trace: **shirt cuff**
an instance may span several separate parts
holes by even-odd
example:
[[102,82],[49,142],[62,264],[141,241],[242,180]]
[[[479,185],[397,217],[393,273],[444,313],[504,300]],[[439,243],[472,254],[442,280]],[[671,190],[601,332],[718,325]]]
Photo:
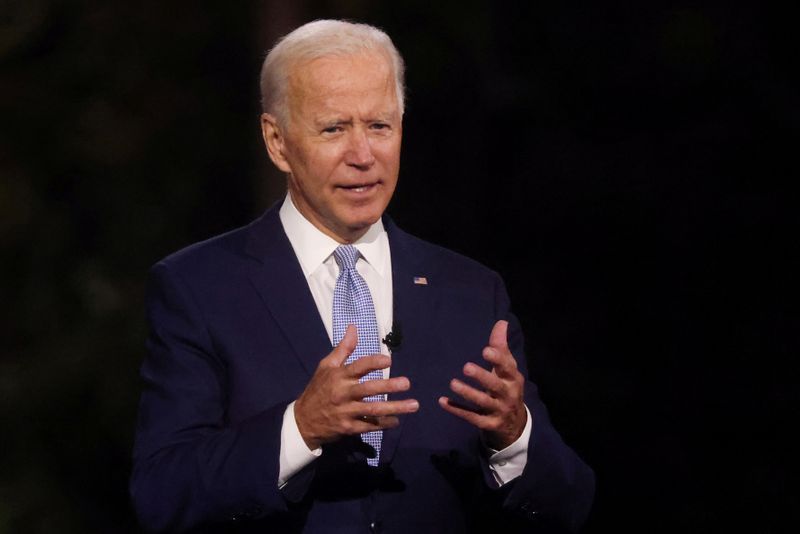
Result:
[[521,475],[527,463],[527,454],[532,426],[532,416],[526,405],[525,407],[527,416],[526,426],[518,439],[510,445],[502,450],[498,451],[487,446],[486,448],[489,453],[489,467],[496,482],[501,486],[517,477]]
[[296,422],[294,411],[294,401],[287,406],[284,413],[281,430],[281,444],[279,458],[279,468],[278,487],[282,488],[290,478],[322,454],[322,447],[313,450],[309,449],[301,435]]

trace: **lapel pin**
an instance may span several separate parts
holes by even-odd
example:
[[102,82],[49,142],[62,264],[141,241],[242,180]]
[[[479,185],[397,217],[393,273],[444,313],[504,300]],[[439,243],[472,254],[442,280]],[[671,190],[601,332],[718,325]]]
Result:
[[419,285],[427,285],[428,283],[427,279],[428,278],[424,277],[415,276],[413,279],[414,284]]

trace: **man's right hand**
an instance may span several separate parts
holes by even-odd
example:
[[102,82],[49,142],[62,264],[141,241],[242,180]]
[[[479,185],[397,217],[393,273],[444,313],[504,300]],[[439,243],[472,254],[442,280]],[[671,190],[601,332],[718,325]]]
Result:
[[360,383],[359,379],[371,371],[390,367],[391,360],[389,356],[379,354],[362,357],[347,366],[345,362],[357,345],[356,326],[350,325],[341,341],[328,356],[321,360],[308,385],[295,403],[294,412],[299,431],[309,449],[318,449],[322,444],[334,441],[345,435],[353,435],[398,426],[398,415],[416,412],[419,408],[419,402],[413,399],[381,402],[364,402],[364,398],[368,396],[396,393],[410,390],[410,381],[405,377],[371,380]]

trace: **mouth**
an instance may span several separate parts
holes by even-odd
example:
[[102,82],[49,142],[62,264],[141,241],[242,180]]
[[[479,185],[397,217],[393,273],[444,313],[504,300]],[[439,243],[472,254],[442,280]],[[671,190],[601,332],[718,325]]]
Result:
[[362,193],[366,193],[371,191],[375,189],[380,185],[381,181],[376,181],[376,182],[341,185],[337,186],[337,187],[346,191],[358,194]]

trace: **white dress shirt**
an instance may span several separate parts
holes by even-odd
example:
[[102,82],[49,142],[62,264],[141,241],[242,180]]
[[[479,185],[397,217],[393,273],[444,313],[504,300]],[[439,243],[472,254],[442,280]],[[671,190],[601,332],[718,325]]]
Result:
[[[334,288],[340,270],[332,253],[340,244],[316,228],[298,211],[288,193],[279,213],[280,220],[299,262],[328,335],[332,342],[332,315]],[[384,338],[391,330],[393,305],[391,255],[389,241],[381,220],[377,220],[363,236],[353,243],[362,256],[355,266],[369,287],[375,309],[380,339]],[[280,466],[278,483],[280,488],[295,474],[322,454],[321,447],[310,451],[300,433],[294,415],[294,402],[291,402],[284,413],[281,435]],[[525,430],[518,440],[500,452],[487,447],[490,468],[496,481],[501,485],[520,475],[526,465],[528,444],[533,419],[528,411]],[[389,355],[387,347],[381,343],[381,352]],[[388,378],[390,369],[384,369],[384,377]]]

